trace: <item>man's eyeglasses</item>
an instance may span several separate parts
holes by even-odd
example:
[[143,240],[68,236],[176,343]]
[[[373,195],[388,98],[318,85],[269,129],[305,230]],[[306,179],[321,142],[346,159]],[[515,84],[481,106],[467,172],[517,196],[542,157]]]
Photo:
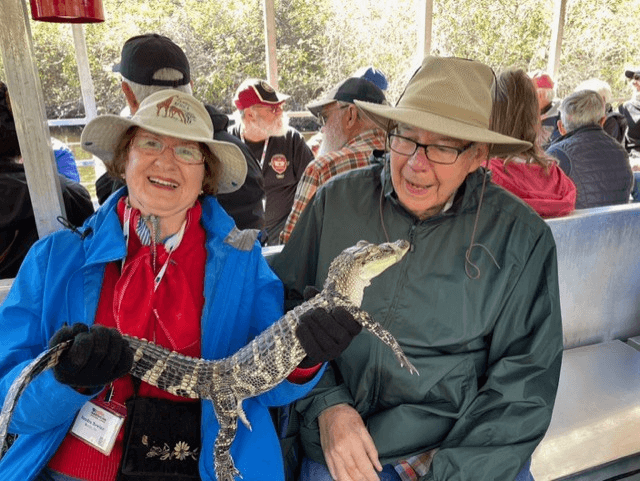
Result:
[[268,109],[272,112],[270,113],[276,114],[282,111],[283,107],[282,103],[277,104],[273,105],[257,104],[253,105],[258,108]]
[[451,164],[455,163],[459,156],[473,146],[473,142],[462,148],[458,148],[433,144],[422,144],[410,139],[397,134],[389,134],[389,145],[391,150],[396,153],[407,156],[411,156],[417,152],[419,148],[424,148],[426,157],[430,161],[439,164]]
[[632,80],[638,81],[639,79],[640,81],[640,73],[635,73],[632,78]]
[[161,141],[159,139],[143,135],[137,135],[133,142],[134,147],[136,148],[144,154],[151,155],[159,155],[168,148],[172,150],[177,160],[187,164],[195,165],[204,163],[204,155],[199,146],[188,146],[180,145],[169,147]]
[[347,105],[343,105],[336,108],[325,111],[319,113],[316,118],[317,122],[320,126],[321,127],[325,126],[327,121],[330,114],[335,111],[350,107],[348,103]]

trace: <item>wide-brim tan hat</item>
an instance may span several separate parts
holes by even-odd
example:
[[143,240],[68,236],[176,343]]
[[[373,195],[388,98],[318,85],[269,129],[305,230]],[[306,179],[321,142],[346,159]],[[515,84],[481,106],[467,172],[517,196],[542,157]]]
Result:
[[108,166],[114,159],[114,153],[124,133],[133,125],[156,134],[169,136],[180,139],[204,143],[209,149],[222,163],[223,171],[218,187],[218,193],[230,193],[240,188],[245,180],[247,169],[246,161],[240,149],[232,143],[213,140],[213,127],[211,119],[203,104],[189,94],[171,89],[166,89],[154,93],[143,100],[137,112],[130,119],[113,115],[102,115],[91,120],[84,129],[81,136],[81,143],[83,148],[98,157]]
[[442,135],[465,140],[490,144],[490,156],[501,156],[519,153],[531,147],[530,143],[489,130],[492,101],[492,89],[495,79],[493,71],[487,66],[479,62],[465,59],[427,56],[421,66],[407,84],[404,92],[395,106],[380,105],[356,100],[355,103],[366,112],[376,124],[386,131],[390,131],[400,123]]

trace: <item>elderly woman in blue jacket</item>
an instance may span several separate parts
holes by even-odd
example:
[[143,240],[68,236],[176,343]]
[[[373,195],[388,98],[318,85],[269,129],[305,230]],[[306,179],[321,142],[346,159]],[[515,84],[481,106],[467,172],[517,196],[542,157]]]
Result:
[[[149,96],[131,119],[107,115],[92,120],[82,134],[83,147],[102,159],[110,173],[127,182],[79,230],[58,232],[39,241],[30,251],[0,311],[0,329],[4,336],[0,352],[0,397],[5,398],[10,385],[23,368],[50,345],[73,338],[73,344],[55,368],[38,376],[21,396],[8,431],[19,436],[0,463],[0,478],[4,480],[77,480],[110,481],[145,474],[153,479],[215,479],[212,451],[219,426],[210,403],[179,398],[129,376],[133,353],[120,333],[144,338],[186,355],[216,360],[233,354],[283,314],[283,288],[262,257],[256,231],[239,231],[213,195],[234,191],[243,184],[247,165],[239,149],[231,144],[212,140],[213,128],[205,107],[191,96],[168,88]],[[243,403],[252,431],[240,424],[230,452],[245,480],[283,479],[280,449],[267,406],[284,405],[308,393],[322,373],[322,364],[348,345],[355,321],[345,312],[315,310],[300,321],[309,329],[318,331],[325,344],[314,345],[313,336],[306,336],[302,346],[317,354],[274,389]],[[141,440],[125,435],[131,425],[140,421],[131,408],[141,399],[147,401]],[[340,333],[328,345],[318,318],[323,318],[325,329]]]

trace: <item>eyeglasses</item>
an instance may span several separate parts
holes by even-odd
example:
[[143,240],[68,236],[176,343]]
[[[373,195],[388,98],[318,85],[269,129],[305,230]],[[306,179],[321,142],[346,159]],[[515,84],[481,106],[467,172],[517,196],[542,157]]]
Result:
[[316,117],[317,121],[320,126],[321,127],[325,126],[327,121],[330,114],[335,111],[344,109],[349,107],[349,105],[343,105],[336,108],[328,110],[324,112],[320,112]]
[[430,161],[437,164],[453,164],[463,152],[467,151],[474,144],[473,142],[462,148],[458,148],[433,144],[421,144],[409,138],[404,137],[397,134],[389,134],[389,146],[392,151],[405,156],[411,156],[417,152],[419,148],[424,148],[426,157]]
[[632,80],[638,81],[639,79],[640,81],[640,73],[635,73],[632,78]]
[[283,110],[283,106],[282,103],[277,104],[273,105],[257,104],[253,105],[258,108],[268,109],[274,114],[276,114]]
[[175,155],[176,159],[186,164],[194,165],[203,164],[204,162],[204,155],[199,146],[188,146],[180,145],[169,147],[161,141],[156,138],[143,135],[137,135],[133,142],[134,147],[141,151],[143,154],[150,155],[160,155],[167,148],[171,149]]

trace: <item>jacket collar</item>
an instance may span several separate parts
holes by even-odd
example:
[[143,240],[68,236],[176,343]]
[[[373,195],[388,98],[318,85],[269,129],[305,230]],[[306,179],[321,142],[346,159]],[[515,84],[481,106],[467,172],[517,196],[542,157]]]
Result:
[[597,130],[603,131],[602,126],[595,124],[590,124],[578,128],[570,132],[569,132],[553,141],[550,146],[556,144],[560,143],[560,142],[586,131],[599,131]]
[[[120,221],[117,214],[116,207],[120,198],[128,194],[126,185],[109,197],[105,203],[85,222],[84,229],[91,229],[84,240],[84,246],[87,264],[104,263],[122,259],[126,254],[126,247]],[[213,235],[222,239],[226,237],[235,225],[232,218],[223,210],[215,197],[211,196],[205,196],[200,199],[202,207],[201,223],[206,227],[207,241]]]
[[84,240],[84,246],[87,264],[104,263],[121,259],[126,255],[126,248],[122,231],[122,227],[116,212],[116,205],[120,198],[128,194],[127,187],[123,187],[114,194],[110,196],[104,204],[84,223],[85,233],[87,229],[91,229]]

